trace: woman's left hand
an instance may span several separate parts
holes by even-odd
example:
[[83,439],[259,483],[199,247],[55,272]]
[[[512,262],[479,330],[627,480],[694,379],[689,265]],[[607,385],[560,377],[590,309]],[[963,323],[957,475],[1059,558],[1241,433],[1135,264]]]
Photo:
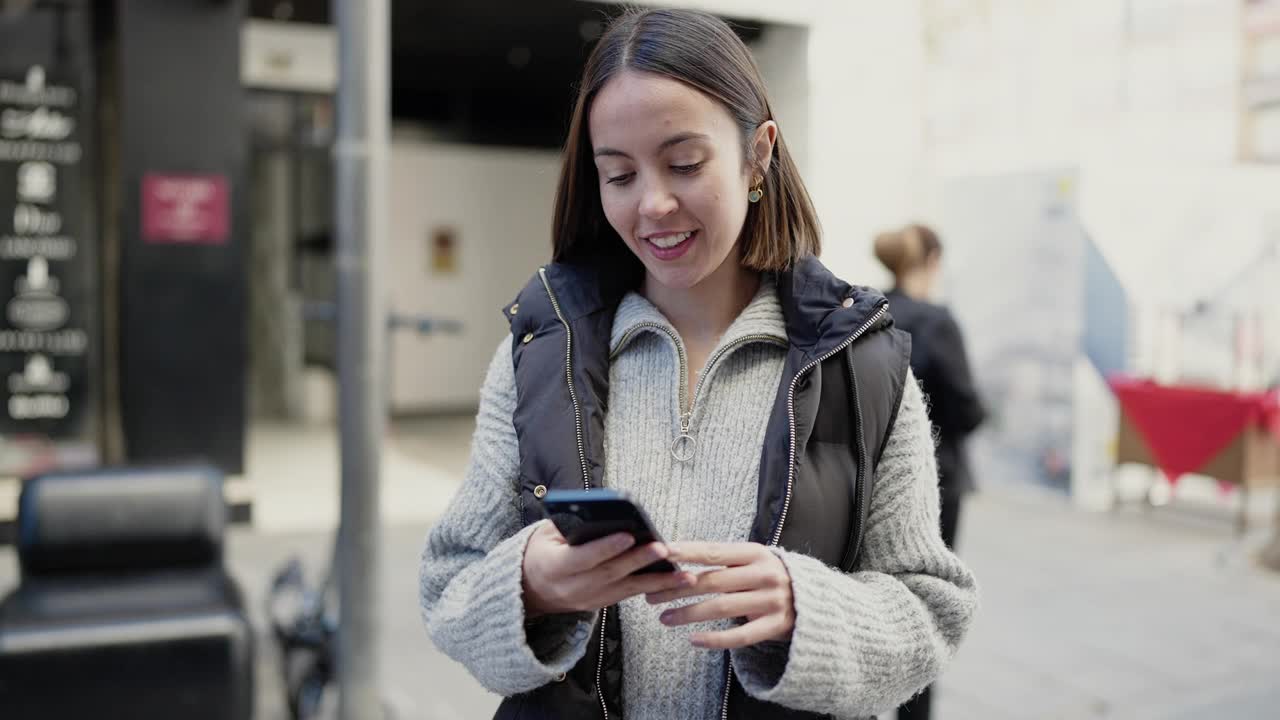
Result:
[[692,623],[745,617],[746,623],[723,631],[694,633],[690,640],[697,647],[721,649],[741,648],[765,641],[789,639],[796,621],[790,575],[782,561],[767,548],[757,543],[720,543],[688,542],[668,545],[671,561],[721,567],[697,573],[694,584],[683,588],[645,595],[649,604],[661,604],[687,597],[714,595],[697,603],[667,610],[659,618],[666,626],[679,626]]

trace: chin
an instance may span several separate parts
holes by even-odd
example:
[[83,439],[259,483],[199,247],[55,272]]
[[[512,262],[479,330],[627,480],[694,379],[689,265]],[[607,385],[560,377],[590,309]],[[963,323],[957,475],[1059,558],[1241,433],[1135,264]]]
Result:
[[667,288],[674,290],[687,290],[694,287],[705,279],[711,273],[704,268],[690,267],[653,266],[645,263],[646,275],[653,281]]

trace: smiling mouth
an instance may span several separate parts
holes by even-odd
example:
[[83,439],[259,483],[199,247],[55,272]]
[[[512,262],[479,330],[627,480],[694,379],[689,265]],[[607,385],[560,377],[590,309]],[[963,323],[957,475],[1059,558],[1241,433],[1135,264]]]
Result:
[[669,250],[678,246],[685,242],[694,235],[694,231],[685,231],[687,232],[674,233],[665,235],[651,236],[647,237],[646,241],[658,248],[662,250]]

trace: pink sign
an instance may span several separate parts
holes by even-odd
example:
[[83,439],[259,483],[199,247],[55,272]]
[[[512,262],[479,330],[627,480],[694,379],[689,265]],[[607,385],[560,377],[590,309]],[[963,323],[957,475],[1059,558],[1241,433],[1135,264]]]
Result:
[[142,235],[144,242],[161,243],[221,244],[227,241],[229,230],[229,194],[227,178],[222,175],[169,175],[150,173],[143,176],[141,191]]

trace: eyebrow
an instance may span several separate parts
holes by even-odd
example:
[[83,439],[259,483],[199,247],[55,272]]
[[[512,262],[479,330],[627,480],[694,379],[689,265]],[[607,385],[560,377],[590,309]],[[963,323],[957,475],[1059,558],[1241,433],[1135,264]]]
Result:
[[[692,140],[710,140],[709,136],[705,134],[693,132],[680,132],[666,139],[658,146],[658,150],[661,151],[678,144]],[[618,156],[630,158],[630,155],[620,150],[607,147],[602,147],[595,150],[594,157],[609,156]]]

